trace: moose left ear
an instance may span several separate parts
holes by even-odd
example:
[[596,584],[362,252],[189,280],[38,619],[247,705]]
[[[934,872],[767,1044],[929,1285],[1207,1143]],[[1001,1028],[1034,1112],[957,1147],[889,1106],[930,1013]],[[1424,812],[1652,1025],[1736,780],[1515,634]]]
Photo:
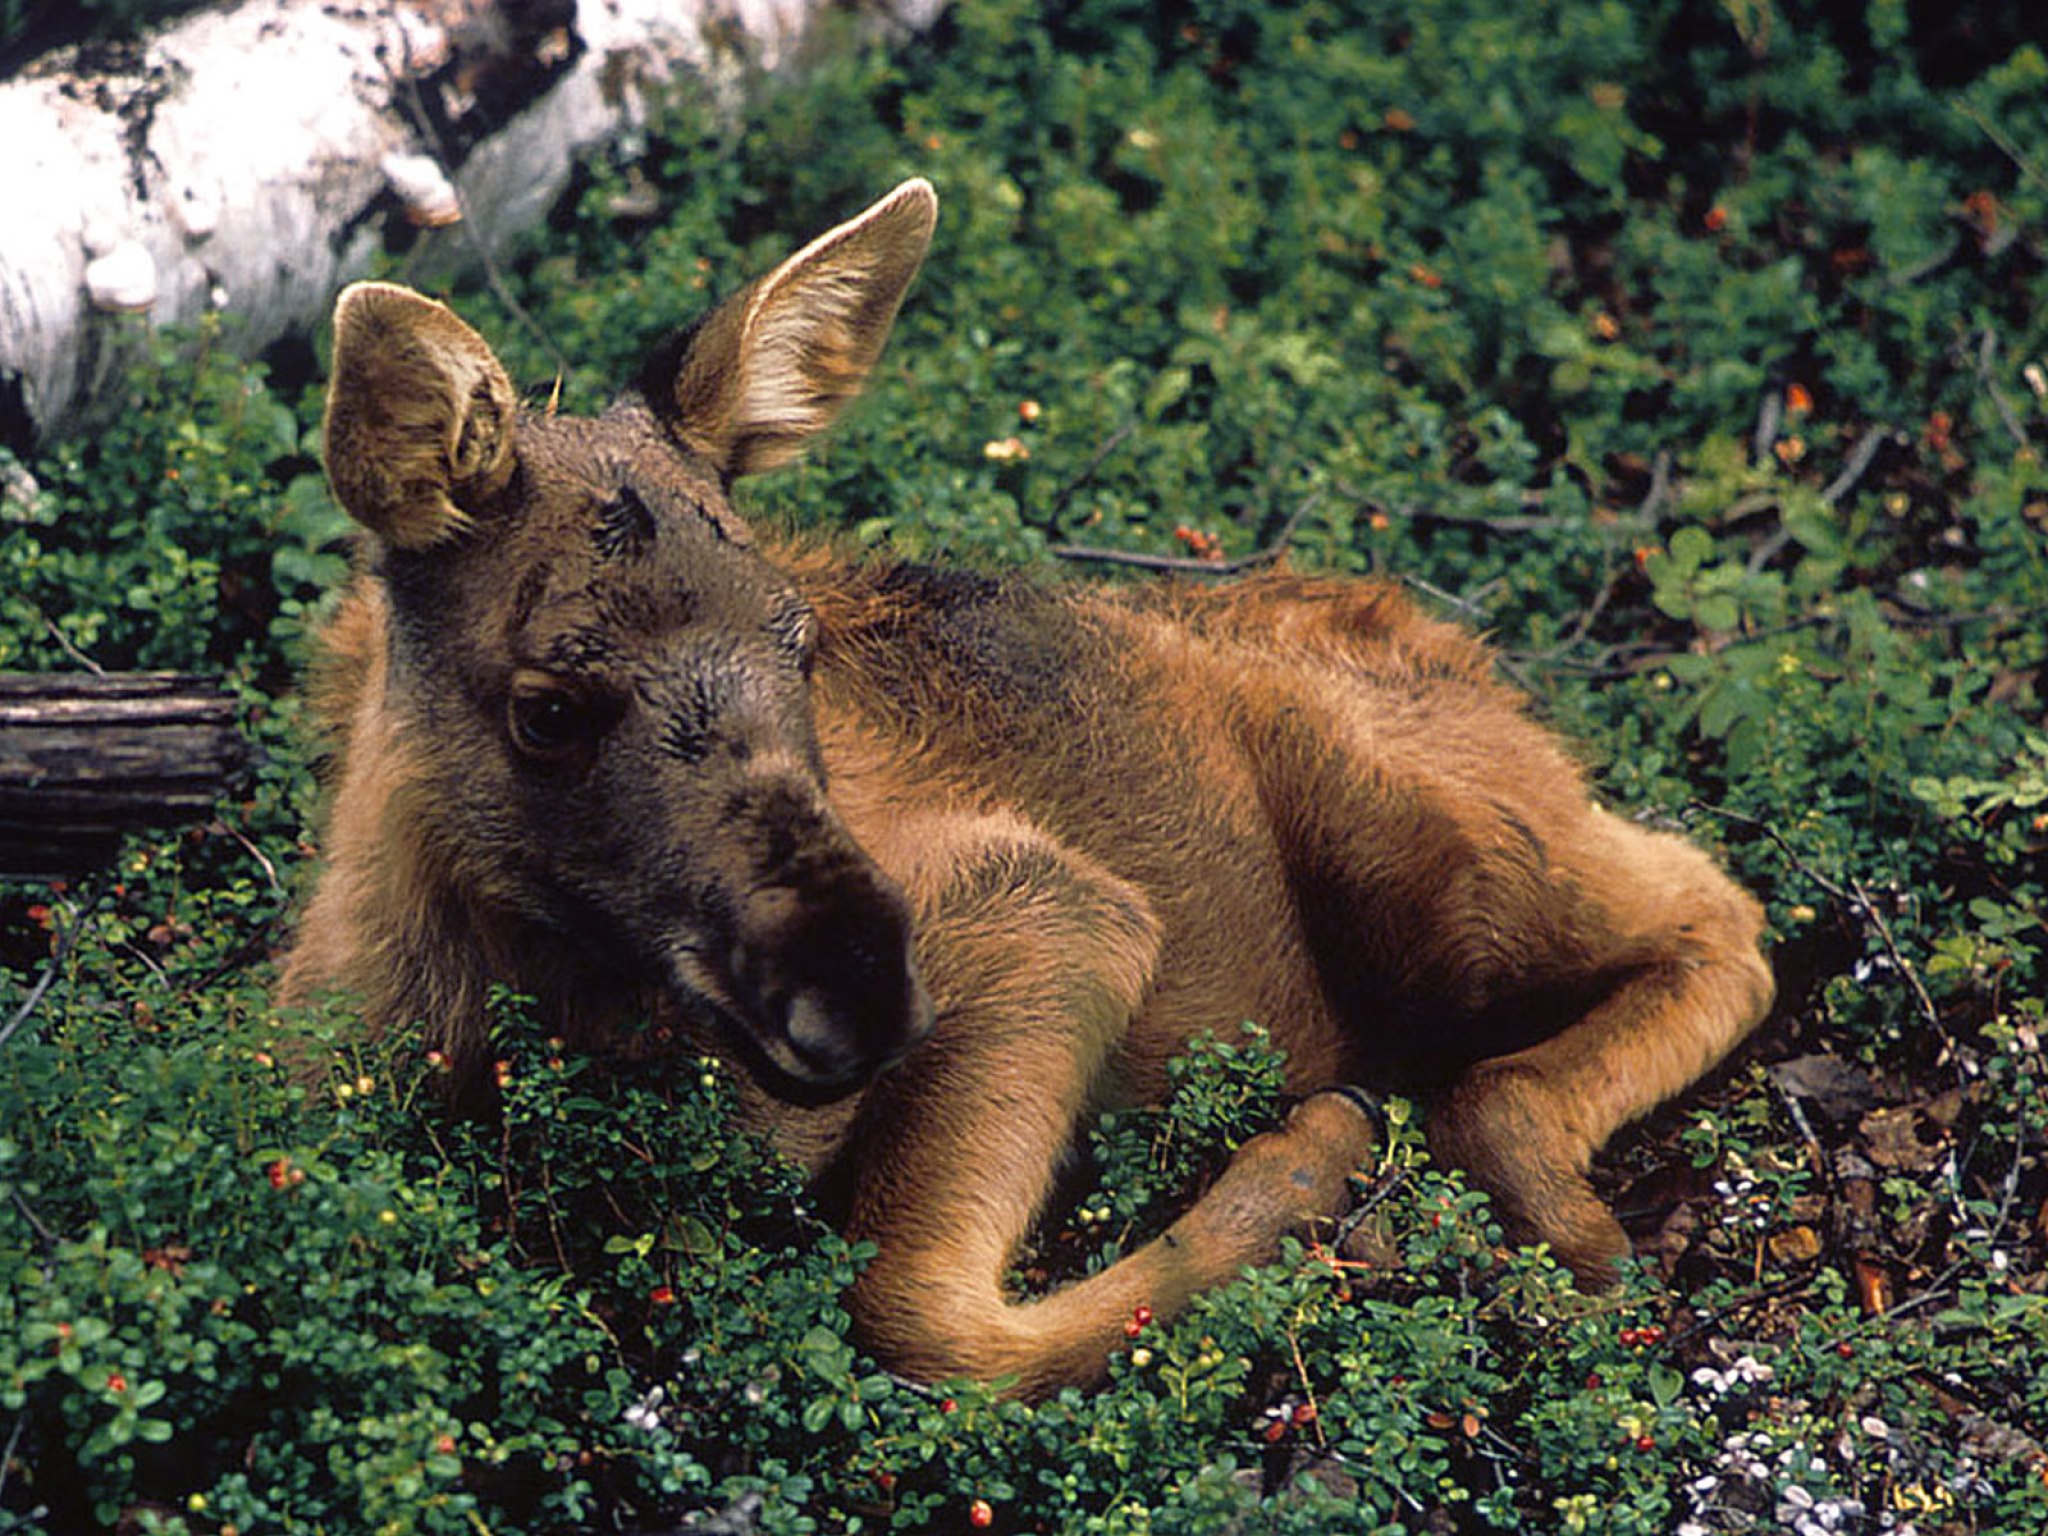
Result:
[[341,292],[334,315],[335,345],[324,427],[326,466],[337,498],[354,518],[395,548],[425,549],[467,529],[474,506],[504,487],[512,471],[516,394],[501,364],[481,337],[443,305],[397,284],[358,282]]
[[908,180],[861,215],[821,236],[710,314],[688,338],[670,379],[649,379],[648,396],[667,394],[676,433],[729,478],[773,468],[798,456],[806,439],[830,424],[860,390],[887,339],[903,297],[922,263],[936,222],[937,200],[929,181]]

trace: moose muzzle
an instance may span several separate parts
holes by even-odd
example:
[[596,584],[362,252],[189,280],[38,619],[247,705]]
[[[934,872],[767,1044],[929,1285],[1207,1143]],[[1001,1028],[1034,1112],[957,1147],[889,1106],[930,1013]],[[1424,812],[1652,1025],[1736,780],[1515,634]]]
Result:
[[781,1071],[811,1089],[853,1088],[899,1059],[931,1030],[934,1011],[915,964],[910,909],[901,891],[862,852],[849,846],[836,857],[805,859],[801,879],[756,886],[739,905],[731,958],[731,986],[753,1041]]

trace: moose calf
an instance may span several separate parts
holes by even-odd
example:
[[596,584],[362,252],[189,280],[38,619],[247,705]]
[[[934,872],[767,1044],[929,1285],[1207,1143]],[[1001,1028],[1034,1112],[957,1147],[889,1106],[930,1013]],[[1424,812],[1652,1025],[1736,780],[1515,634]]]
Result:
[[[681,1062],[710,1050],[734,1065],[747,1120],[846,1193],[844,1227],[879,1250],[851,1297],[863,1338],[882,1361],[919,1377],[1014,1375],[1027,1395],[1097,1378],[1139,1303],[1163,1315],[1271,1253],[1283,1230],[1340,1209],[1375,1125],[1341,1083],[1396,1087],[1425,1097],[1432,1148],[1491,1192],[1506,1222],[1597,1283],[1628,1243],[1585,1175],[1611,1133],[1706,1073],[1760,1019],[1772,995],[1756,906],[1697,849],[1592,805],[1578,765],[1494,678],[1485,648],[1381,583],[1271,574],[1224,587],[1057,588],[770,541],[733,515],[732,480],[789,461],[862,387],[927,248],[937,209],[930,185],[912,180],[710,313],[594,420],[525,411],[486,342],[443,306],[397,286],[358,283],[340,296],[325,442],[334,492],[367,533],[365,562],[330,628],[316,691],[338,753],[322,874],[281,983],[286,1001],[345,988],[373,1032],[422,1024],[476,1092],[493,981],[530,993],[564,1036],[599,1046],[634,1019],[668,1026]],[[1305,1099],[1282,1129],[1254,1140],[1166,1234],[1100,1273],[1037,1301],[1006,1296],[1004,1270],[1041,1209],[1081,1117],[1103,1104],[1152,1102],[1191,1034],[1264,1021]]]

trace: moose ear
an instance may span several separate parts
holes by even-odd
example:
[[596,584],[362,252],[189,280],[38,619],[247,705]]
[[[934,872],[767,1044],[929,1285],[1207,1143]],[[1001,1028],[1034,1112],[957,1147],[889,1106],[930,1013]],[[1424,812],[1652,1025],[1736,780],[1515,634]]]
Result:
[[504,369],[479,335],[444,306],[401,286],[363,281],[345,288],[336,303],[334,358],[325,417],[325,455],[330,485],[347,512],[381,538],[399,549],[423,550],[463,532],[470,524],[468,509],[502,488],[511,475],[515,394]]
[[798,456],[806,439],[830,424],[860,390],[886,341],[901,303],[928,250],[938,204],[929,181],[906,181],[862,214],[821,236],[707,316],[685,340],[671,377],[662,377],[659,358],[647,383],[650,399],[667,394],[677,432],[687,445],[731,478],[775,467]]

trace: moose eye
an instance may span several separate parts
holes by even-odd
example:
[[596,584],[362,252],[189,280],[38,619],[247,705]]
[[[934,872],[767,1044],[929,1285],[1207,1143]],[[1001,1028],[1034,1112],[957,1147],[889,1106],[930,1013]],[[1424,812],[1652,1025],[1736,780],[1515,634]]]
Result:
[[556,760],[586,744],[598,733],[599,721],[591,707],[572,693],[555,686],[515,692],[509,707],[511,733],[516,747],[532,757]]

